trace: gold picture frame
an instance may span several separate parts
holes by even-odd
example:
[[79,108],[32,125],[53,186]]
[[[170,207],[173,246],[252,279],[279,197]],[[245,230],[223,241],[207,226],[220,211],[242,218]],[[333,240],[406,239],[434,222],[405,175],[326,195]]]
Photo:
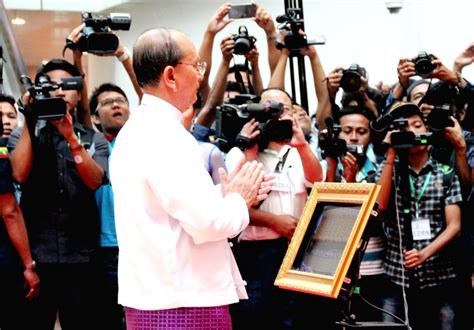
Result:
[[363,234],[381,187],[372,183],[316,183],[313,187],[287,251],[274,284],[280,288],[335,298],[338,296],[355,253],[360,245]]

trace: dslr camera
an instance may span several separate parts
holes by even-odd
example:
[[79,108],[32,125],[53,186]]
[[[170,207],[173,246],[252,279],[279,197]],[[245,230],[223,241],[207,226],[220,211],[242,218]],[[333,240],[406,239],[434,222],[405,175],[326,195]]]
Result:
[[334,123],[334,121],[331,117],[327,117],[325,120],[327,128],[321,132],[319,136],[320,146],[322,153],[323,158],[330,157],[336,159],[341,156],[345,155],[348,151],[352,154],[358,159],[364,158],[365,153],[363,144],[347,144],[345,140],[341,139],[338,137],[342,127],[338,124]]
[[83,30],[83,34],[76,45],[81,51],[99,55],[112,54],[117,50],[119,44],[119,40],[117,36],[109,32],[112,30],[130,30],[131,18],[130,14],[122,13],[111,13],[108,17],[98,16],[93,16],[90,12],[82,13],[82,20],[85,25]]
[[237,55],[244,55],[251,51],[255,46],[256,38],[252,36],[250,36],[246,27],[246,26],[243,25],[239,27],[238,32],[237,34],[233,34],[234,46],[233,53]]
[[416,57],[412,59],[412,61],[415,65],[415,70],[416,74],[423,78],[429,78],[434,70],[435,70],[437,66],[431,62],[437,58],[435,56],[424,51],[421,51]]
[[[247,148],[258,142],[281,141],[290,141],[293,134],[292,124],[291,120],[280,120],[279,117],[284,111],[283,104],[277,102],[269,101],[262,104],[251,103],[239,104],[224,104],[217,107],[216,130],[217,141],[220,149],[225,152],[229,151],[233,146],[237,146]],[[253,118],[259,123],[260,134],[257,140],[251,141],[239,135],[242,127]]]
[[450,117],[455,115],[450,104],[443,104],[441,105],[436,105],[431,111],[426,118],[426,121],[428,125],[433,132],[441,132],[446,127],[454,127],[454,122]]
[[350,65],[348,69],[342,71],[342,76],[340,82],[342,89],[347,93],[353,93],[357,92],[360,88],[362,83],[361,78],[362,77],[366,78],[366,72],[365,68],[359,66],[359,65],[355,63]]
[[66,114],[67,108],[66,103],[62,97],[55,97],[50,95],[50,93],[61,88],[63,90],[81,90],[83,86],[83,80],[81,76],[75,77],[62,78],[61,83],[53,83],[45,73],[38,77],[38,81],[36,85],[33,84],[30,77],[23,75],[20,77],[20,81],[26,86],[29,93],[33,99],[33,103],[25,106],[23,110],[25,116],[32,115],[39,119],[60,119]]

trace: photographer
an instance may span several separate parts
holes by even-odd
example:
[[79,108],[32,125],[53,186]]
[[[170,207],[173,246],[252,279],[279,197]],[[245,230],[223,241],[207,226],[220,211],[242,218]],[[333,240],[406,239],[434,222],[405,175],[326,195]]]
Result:
[[[343,154],[339,154],[337,146],[332,145],[330,140],[325,145],[326,156],[325,160],[328,164],[326,182],[350,182],[355,183],[374,182],[377,166],[376,159],[371,142],[372,132],[369,124],[374,118],[372,111],[362,107],[350,107],[339,110],[336,119],[340,127],[337,131],[337,135],[333,138],[344,140],[347,151]],[[360,264],[360,278],[357,284],[360,289],[360,296],[377,306],[382,306],[384,289],[386,284],[384,278],[383,263],[385,247],[385,241],[381,223],[373,221],[367,227],[370,237],[363,257]],[[375,311],[361,300],[358,295],[354,295],[351,310],[356,316],[357,320],[370,321],[383,321],[383,314]]]
[[[229,170],[235,167],[236,161],[243,153],[248,161],[256,159],[263,164],[265,173],[276,175],[276,180],[268,199],[258,207],[250,209],[250,225],[240,234],[238,243],[234,244],[233,251],[243,278],[247,281],[248,299],[230,307],[234,329],[261,328],[277,329],[287,326],[291,327],[292,320],[288,313],[290,293],[278,288],[273,284],[302,211],[307,199],[307,188],[311,187],[312,183],[321,181],[324,177],[320,164],[305,138],[302,129],[293,115],[291,97],[284,91],[277,88],[271,88],[264,91],[261,96],[261,102],[275,101],[283,104],[284,110],[279,120],[291,120],[293,134],[290,142],[263,141],[257,144],[242,151],[236,147],[227,154],[226,163]],[[253,119],[245,124],[240,134],[254,141],[263,133],[257,129],[258,123]]]
[[[209,22],[202,41],[199,51],[200,58],[208,64],[208,68],[204,76],[203,82],[201,84],[200,92],[205,102],[210,91],[209,80],[209,76],[212,66],[212,50],[215,36],[230,23],[236,21],[233,19],[226,18],[232,6],[230,3],[225,3],[218,9]],[[260,28],[262,28],[267,36],[268,58],[269,67],[272,73],[278,60],[279,52],[276,48],[275,43],[276,29],[272,17],[269,12],[259,5],[257,5],[256,15],[253,19]]]
[[[136,79],[132,64],[132,60],[130,52],[122,43],[119,38],[119,44],[116,51],[112,54],[106,54],[100,56],[115,56],[122,64],[128,75],[129,76],[135,91],[140,99],[143,93]],[[72,45],[73,58],[74,64],[83,78],[85,77],[85,72],[82,63],[82,50],[77,45],[83,34],[85,24],[83,23],[72,30],[66,40]],[[88,89],[85,79],[84,82],[81,94],[81,111],[77,112],[78,121],[86,127],[93,128],[91,116],[95,111],[95,109],[90,109],[88,101]],[[111,30],[109,33],[113,33]]]
[[11,134],[18,126],[18,113],[15,107],[15,99],[11,96],[0,93],[0,108],[3,126],[3,132],[1,136],[2,139],[8,139]]
[[335,102],[337,94],[344,85],[340,83],[347,79],[353,89],[345,91],[341,99],[342,107],[351,106],[365,107],[370,110],[374,115],[377,118],[383,107],[383,95],[377,90],[368,85],[367,71],[363,68],[355,64],[348,68],[338,67],[331,71],[327,77],[327,89],[329,94],[329,98],[331,106],[323,107],[324,111],[318,112],[317,117],[318,127],[321,129],[327,126],[324,121],[328,116],[332,116],[338,107]]
[[[93,301],[94,288],[97,280],[92,260],[93,253],[96,251],[99,232],[99,220],[93,192],[106,180],[105,171],[108,152],[108,145],[103,135],[81,125],[75,119],[76,108],[80,99],[80,92],[76,90],[64,90],[60,88],[51,92],[51,98],[65,102],[66,112],[63,118],[45,121],[36,119],[34,110],[25,112],[26,122],[22,130],[15,130],[9,140],[9,147],[14,149],[11,159],[14,179],[21,184],[22,194],[20,205],[24,214],[31,241],[32,253],[37,264],[38,273],[42,279],[42,289],[39,298],[30,304],[30,313],[26,316],[35,321],[35,327],[43,329],[53,329],[58,311],[62,328],[81,329],[88,328],[92,322],[90,308]],[[78,70],[71,64],[63,60],[50,60],[38,70],[36,81],[45,74],[50,81],[60,85],[63,78],[80,76]],[[38,101],[31,98],[26,101],[29,106]]]
[[[385,108],[388,109],[394,102],[402,100],[405,95],[408,101],[413,102],[419,106],[425,118],[434,107],[421,103],[419,103],[429,87],[431,83],[429,79],[436,78],[457,87],[461,91],[466,93],[469,89],[465,89],[470,85],[461,75],[462,68],[469,63],[469,59],[468,54],[462,53],[457,59],[458,65],[454,65],[455,70],[461,71],[451,71],[438,59],[433,55],[425,55],[423,51],[420,58],[425,61],[425,65],[421,68],[414,63],[419,63],[420,55],[413,59],[405,58],[400,58],[397,68],[398,76],[398,80],[388,97]],[[413,81],[413,77],[422,75],[423,80]],[[415,92],[415,86],[419,86]]]
[[[246,66],[245,70],[247,74],[243,75],[241,71],[241,67],[237,65],[230,67],[230,63],[233,58],[233,53],[235,42],[232,36],[223,37],[220,46],[222,54],[222,59],[210,93],[202,109],[198,115],[194,126],[192,132],[196,139],[205,142],[210,142],[210,137],[213,133],[212,127],[216,117],[216,107],[220,105],[224,102],[228,102],[231,97],[235,96],[239,92],[229,91],[226,93],[227,87],[231,84],[237,83],[240,93],[248,94],[251,85],[252,87],[251,92],[261,91],[263,87],[260,73],[258,63],[259,54],[256,46],[248,53],[244,56],[251,62],[252,70]],[[246,76],[246,81],[242,80]]]
[[[459,204],[462,200],[458,176],[431,157],[426,144],[417,144],[414,140],[412,146],[406,149],[392,147],[388,149],[385,162],[377,171],[378,182],[382,187],[378,199],[380,212],[388,229],[387,238],[387,252],[385,260],[385,271],[391,282],[386,291],[389,297],[385,308],[393,307],[396,315],[403,318],[403,305],[402,289],[406,292],[409,323],[413,329],[438,329],[445,326],[454,327],[457,287],[454,260],[446,251],[451,242],[459,235],[461,226],[461,217]],[[421,112],[415,104],[402,102],[392,106],[389,112],[394,119],[403,119],[407,124],[406,130],[417,135],[428,132]],[[388,132],[386,142],[394,141],[395,132]],[[406,158],[406,164],[399,163]]]
[[22,212],[17,203],[14,193],[15,191],[7,149],[3,140],[0,144],[0,216],[2,219],[0,226],[0,328],[5,330],[20,329],[26,329],[30,328],[28,324],[29,320],[24,315],[27,305],[27,301],[37,298],[40,292],[40,280],[36,271],[36,265],[31,254],[28,236]]
[[[325,74],[316,47],[309,45],[300,50],[301,54],[309,58],[313,75],[314,85],[318,102],[316,110],[316,114],[324,111],[325,107],[330,106],[328,94],[325,82]],[[294,104],[293,107],[296,117],[300,124],[307,139],[312,147],[313,151],[317,153],[319,160],[320,158],[320,151],[318,143],[318,130],[312,123],[307,111],[300,106]],[[287,48],[282,48],[280,57],[274,72],[272,75],[269,85],[270,88],[280,88],[284,89],[286,68],[290,54],[290,50]],[[278,39],[284,39],[284,38],[281,32]]]

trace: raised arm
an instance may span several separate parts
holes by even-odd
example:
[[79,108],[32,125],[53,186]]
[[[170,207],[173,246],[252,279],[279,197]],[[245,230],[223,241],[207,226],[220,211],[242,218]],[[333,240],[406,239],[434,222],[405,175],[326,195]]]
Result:
[[246,59],[250,62],[252,71],[251,79],[252,81],[252,86],[254,87],[254,91],[256,95],[260,95],[263,90],[263,83],[260,70],[259,67],[259,54],[258,50],[255,46],[251,51],[246,54],[245,55]]
[[474,42],[473,42],[459,55],[457,57],[454,62],[453,67],[453,71],[456,72],[462,73],[463,68],[473,63],[474,61]]
[[212,66],[212,52],[215,36],[219,32],[231,22],[234,20],[226,18],[231,6],[231,3],[225,3],[216,11],[209,22],[205,32],[203,38],[199,51],[199,55],[201,60],[207,62],[207,69],[204,75],[203,79],[201,83],[200,92],[204,102],[206,101],[208,96],[210,92],[209,80],[209,76]]
[[267,40],[268,54],[268,62],[270,70],[272,76],[279,60],[280,52],[276,47],[276,43],[275,42],[277,33],[275,25],[272,17],[268,11],[259,5],[257,5],[256,15],[254,19],[258,26],[262,28],[265,32]]
[[[88,96],[88,89],[86,77],[82,62],[82,52],[79,47],[75,47],[72,51],[73,55],[73,63],[83,78],[83,86],[81,92],[81,97],[79,102],[80,106],[80,110],[76,113],[78,122],[87,127],[93,128],[91,116],[91,110],[89,109]],[[82,23],[82,24],[73,29],[67,38],[67,39],[72,41],[76,45],[82,35],[82,31],[86,24]]]
[[123,45],[121,41],[120,41],[119,45],[114,55],[122,64],[129,77],[135,91],[140,101],[142,97],[143,96],[143,92],[137,81],[133,68],[133,63],[131,55],[129,50]]
[[315,46],[306,46],[302,51],[302,55],[308,56],[311,66],[313,77],[315,91],[317,99],[317,106],[316,113],[321,112],[330,111],[331,107],[327,85],[326,76],[325,72],[318,54],[317,50]]
[[220,45],[223,56],[211,90],[207,99],[202,109],[197,118],[197,122],[201,125],[207,127],[211,127],[215,119],[216,114],[215,112],[215,108],[223,103],[224,96],[227,85],[227,78],[229,70],[229,66],[233,55],[232,51],[234,46],[234,42],[231,36],[223,38]]
[[449,141],[454,149],[455,155],[455,162],[456,172],[459,177],[460,182],[462,191],[464,197],[469,196],[470,192],[471,194],[472,182],[471,173],[472,171],[468,164],[467,155],[467,147],[466,142],[464,138],[462,129],[458,121],[453,117],[450,118],[454,123],[454,127],[444,127],[444,134],[445,138]]
[[319,129],[323,129],[326,127],[325,120],[327,117],[332,116],[332,103],[334,103],[338,91],[340,87],[340,82],[342,75],[342,67],[337,67],[329,73],[326,79],[326,86],[328,94],[328,104],[323,104],[320,108],[318,100],[318,110],[316,113],[316,118],[317,124]]
[[280,58],[279,56],[278,62],[272,75],[268,86],[270,88],[278,88],[285,89],[285,78],[286,68],[289,56],[289,51],[286,47],[281,50]]

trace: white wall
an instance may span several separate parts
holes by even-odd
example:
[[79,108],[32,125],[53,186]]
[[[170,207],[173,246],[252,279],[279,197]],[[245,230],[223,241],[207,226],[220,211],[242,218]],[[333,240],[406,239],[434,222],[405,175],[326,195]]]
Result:
[[[327,75],[335,66],[347,66],[354,62],[366,67],[369,73],[369,83],[375,84],[380,80],[392,83],[397,79],[396,69],[399,57],[414,57],[422,49],[437,56],[450,68],[456,56],[474,40],[472,25],[474,9],[474,0],[405,0],[403,8],[398,14],[391,15],[386,8],[383,0],[303,0],[306,30],[309,37],[319,35],[325,36],[326,44],[317,48]],[[117,32],[124,43],[131,49],[137,36],[146,29],[154,27],[167,27],[181,30],[193,40],[198,48],[209,19],[223,2],[210,0],[202,1],[157,1],[146,3],[124,4],[110,11],[130,12],[132,16],[132,30]],[[90,86],[96,86],[103,82],[112,81],[125,88],[131,100],[132,108],[138,101],[125,73],[120,63],[113,58],[106,59],[88,55]],[[264,32],[253,22],[246,19],[231,23],[217,36],[213,53],[213,69],[211,73],[211,79],[215,74],[221,55],[218,45],[223,36],[230,33],[236,33],[239,25],[244,24],[248,27],[249,33],[256,37],[261,59],[261,68],[265,83],[269,78],[269,70],[266,64],[266,44]],[[274,17],[284,12],[284,1],[259,1]],[[308,85],[310,109],[315,107],[315,98],[310,68],[307,66]],[[466,77],[474,82],[474,69],[472,65],[463,72]],[[247,1],[234,1],[234,3],[243,3]],[[286,88],[290,90],[289,80]]]

